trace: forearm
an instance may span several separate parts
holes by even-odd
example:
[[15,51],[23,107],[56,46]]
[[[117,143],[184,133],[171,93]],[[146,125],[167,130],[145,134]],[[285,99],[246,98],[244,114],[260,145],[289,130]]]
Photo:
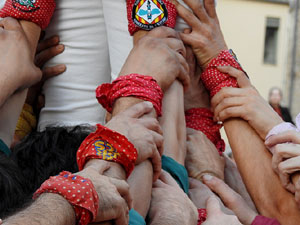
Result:
[[8,225],[75,225],[76,221],[75,216],[75,212],[71,204],[61,196],[57,194],[52,194],[44,194],[39,197],[35,202],[33,202],[31,206],[13,216],[10,217],[5,220],[4,221],[3,225],[7,224]]
[[263,142],[256,132],[252,129],[248,123],[240,119],[233,119],[225,122],[224,124],[226,132],[238,167],[245,184],[257,208],[261,214],[268,217],[275,218],[283,225],[287,225],[298,224],[300,220],[300,211],[297,206],[293,195],[285,190],[282,186],[277,176],[273,171],[271,164],[271,155],[266,148]]

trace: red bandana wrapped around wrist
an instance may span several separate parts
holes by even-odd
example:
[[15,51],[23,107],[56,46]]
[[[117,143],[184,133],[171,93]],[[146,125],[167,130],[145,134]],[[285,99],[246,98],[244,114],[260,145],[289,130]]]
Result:
[[168,0],[127,0],[127,8],[128,28],[130,35],[132,35],[139,30],[145,30],[149,31],[157,27],[165,25],[171,28],[174,28],[176,24],[176,19],[177,13],[175,5]]
[[210,109],[204,108],[195,108],[185,111],[186,125],[189,129],[190,128],[200,131],[205,134],[210,141],[215,145],[221,156],[225,149],[225,143],[223,139],[221,137],[220,130],[222,127],[222,125],[217,123],[213,121],[213,114]]
[[217,69],[217,67],[222,66],[231,66],[239,70],[243,71],[242,67],[240,65],[237,60],[233,55],[230,50],[226,50],[221,52],[218,56],[211,61],[201,76],[201,79],[204,84],[206,88],[210,93],[211,98],[216,94],[224,87],[238,87],[238,84],[236,79],[227,74],[225,74],[221,72]]
[[147,101],[152,102],[153,105],[156,111],[158,116],[161,116],[162,112],[162,104],[163,94],[162,90],[155,80],[155,79],[150,76],[146,76],[137,74],[129,74],[131,75],[122,76],[118,78],[110,84],[103,84],[99,86],[96,90],[96,96],[99,102],[107,111],[111,113],[113,105],[116,100],[121,97],[135,97]]
[[69,172],[63,171],[58,176],[52,177],[45,181],[37,191],[33,194],[33,199],[37,199],[41,194],[46,193],[53,193],[58,194],[65,198],[74,208],[75,211],[77,224],[82,225],[86,225],[93,221],[97,217],[99,202],[99,198],[97,193],[93,184],[90,180],[77,175],[73,175],[73,174]]
[[1,18],[10,17],[20,20],[24,20],[32,22],[40,26],[42,28],[40,29],[45,29],[49,24],[54,12],[56,5],[55,0],[6,0],[6,2],[4,6],[0,11],[0,16]]
[[77,163],[80,171],[83,169],[88,160],[93,159],[100,159],[115,162],[121,164],[124,168],[128,178],[132,171],[133,171],[138,154],[136,149],[132,143],[130,143],[126,137],[99,124],[98,123],[96,132],[90,134],[82,143],[77,152]]
[[197,225],[201,225],[202,223],[206,221],[207,217],[207,213],[206,209],[198,209],[198,221]]

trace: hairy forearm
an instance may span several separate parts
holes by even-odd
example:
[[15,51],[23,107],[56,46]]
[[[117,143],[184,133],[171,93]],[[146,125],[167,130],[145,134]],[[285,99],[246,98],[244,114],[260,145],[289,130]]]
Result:
[[271,164],[271,155],[266,148],[263,142],[256,132],[254,131],[246,121],[239,119],[233,119],[225,122],[224,124],[227,135],[238,167],[247,189],[260,213],[265,216],[275,218],[283,225],[291,225],[298,224],[300,220],[300,211],[297,206],[293,195],[283,188],[277,175],[273,171]]
[[36,201],[32,203],[32,205],[20,212],[15,215],[8,218],[4,221],[3,225],[63,225],[75,225],[76,222],[75,217],[75,213],[73,208],[68,201],[61,196],[57,194],[52,194],[42,194]]

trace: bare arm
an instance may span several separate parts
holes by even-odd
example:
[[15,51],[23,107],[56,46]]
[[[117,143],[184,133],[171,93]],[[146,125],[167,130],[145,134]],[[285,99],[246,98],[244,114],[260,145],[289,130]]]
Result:
[[40,196],[36,201],[32,203],[32,205],[13,216],[10,217],[4,221],[3,225],[7,224],[8,225],[75,225],[75,213],[73,208],[68,201],[61,196],[57,194],[52,194],[48,193]]

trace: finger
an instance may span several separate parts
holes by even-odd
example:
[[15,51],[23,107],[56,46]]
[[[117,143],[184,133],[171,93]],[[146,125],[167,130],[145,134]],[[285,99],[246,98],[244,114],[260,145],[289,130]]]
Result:
[[251,87],[251,83],[250,81],[244,72],[237,69],[233,67],[229,66],[223,66],[221,67],[217,67],[217,69],[221,72],[229,75],[237,79],[238,84],[240,88],[249,87]]
[[38,44],[36,52],[37,52],[37,54],[44,50],[54,46],[58,45],[60,40],[59,41],[59,36],[55,36],[57,35],[53,36],[47,39],[42,41]]
[[166,38],[161,40],[163,41],[163,42],[168,45],[168,47],[175,51],[179,53],[185,58],[186,56],[186,49],[183,43],[180,39],[170,38]]
[[274,148],[274,154],[272,158],[272,166],[274,170],[278,173],[278,165],[284,160],[295,157],[300,156],[300,145],[288,144],[277,144]]
[[123,180],[119,180],[114,178],[109,178],[111,183],[114,184],[117,189],[119,193],[124,199],[127,203],[128,206],[131,210],[132,206],[132,198],[130,194],[129,187],[128,183],[127,182]]
[[167,172],[163,170],[162,171],[160,176],[160,180],[166,184],[171,186],[173,187],[180,188],[180,187],[173,177]]
[[218,121],[222,121],[223,122],[227,120],[227,119],[234,118],[243,118],[245,114],[246,115],[247,115],[247,111],[246,111],[245,107],[241,106],[236,106],[228,108],[227,108],[220,112],[219,113],[216,117],[217,122]]
[[176,4],[175,4],[177,11],[178,15],[193,29],[191,30],[197,30],[201,26],[201,22],[200,21],[195,15],[195,14],[180,4],[178,3]]
[[[161,148],[163,145],[164,139],[162,135],[157,133],[153,131],[150,131],[151,134],[153,138],[155,145],[157,148]],[[157,150],[156,150],[157,152],[159,151]]]
[[140,123],[146,128],[157,133],[162,135],[163,133],[161,126],[156,118],[147,118],[149,117],[145,118],[144,117],[139,119],[139,123]]
[[278,166],[279,176],[282,184],[285,188],[293,193],[295,192],[295,187],[291,182],[291,180],[290,175],[296,172],[300,171],[300,156],[283,161]]
[[209,17],[213,18],[217,18],[216,8],[215,1],[215,0],[203,0],[204,2],[204,6]]
[[157,180],[155,180],[157,181],[153,183],[153,188],[163,188],[167,186],[166,184],[159,179]]
[[157,149],[156,148],[152,151],[154,151],[151,158],[152,163],[153,167],[153,182],[154,182],[160,177],[162,166],[161,161],[161,157]]
[[219,104],[221,103],[224,98],[234,97],[238,97],[247,96],[247,93],[245,93],[245,90],[240,88],[226,87],[224,87],[212,98],[211,102],[211,106],[214,112],[215,107]]
[[222,100],[222,102],[216,106],[214,110],[214,114],[215,118],[217,118],[220,112],[221,112],[228,108],[234,107],[241,106],[246,102],[247,102],[247,98],[245,97],[233,97],[229,98],[226,98]]
[[124,205],[127,203],[123,202],[125,203],[121,202],[123,203],[119,213],[119,216],[116,218],[114,222],[115,222],[114,224],[118,225],[122,225],[129,224],[129,211],[127,206]]
[[207,22],[208,20],[208,15],[205,8],[204,7],[203,3],[201,3],[205,0],[202,1],[198,0],[184,0],[184,1],[192,10],[194,14],[198,17],[201,22]]
[[192,32],[191,28],[185,28],[183,31],[184,34],[190,34]]
[[110,167],[109,163],[103,163],[103,161],[98,159],[93,159],[89,160],[85,166],[85,168],[91,168],[95,170],[97,170],[95,171],[101,175],[104,175],[102,174],[110,168]]
[[193,178],[189,178],[189,189],[195,189],[202,188],[202,190],[205,186],[202,182],[198,180]]
[[59,75],[66,71],[66,66],[63,64],[59,65],[57,65],[53,67],[47,67],[43,68],[42,73],[43,71],[43,75],[42,82],[43,82],[51,78]]
[[295,181],[295,199],[299,208],[300,208],[300,179],[298,179],[296,183]]
[[241,197],[226,184],[220,179],[212,176],[206,175],[203,178],[205,184],[214,192],[219,196],[224,203],[229,209],[233,210],[240,206],[238,199]]
[[10,17],[7,17],[1,20],[0,21],[0,27],[2,27],[6,30],[21,30],[23,31],[21,26],[19,22],[15,19]]
[[185,59],[181,54],[178,53],[176,54],[180,64],[183,65],[180,68],[180,70],[179,75],[177,79],[183,84],[185,92],[188,89],[190,82],[189,70],[189,66]]
[[216,197],[212,196],[207,200],[207,217],[208,219],[222,213],[220,208],[220,204]]
[[277,144],[285,143],[287,142],[291,142],[295,144],[300,144],[300,133],[296,131],[288,131],[286,132],[271,136],[265,143],[268,147],[271,147]]
[[135,105],[134,105],[126,110],[127,111],[122,112],[123,115],[132,118],[139,118],[146,114],[151,112],[154,108],[152,103],[150,102],[145,102],[147,101],[139,103]]
[[54,57],[60,54],[64,51],[64,45],[56,45],[58,46],[51,47],[44,50],[38,54],[36,55],[35,60],[35,64],[36,66],[41,68],[44,64]]
[[160,26],[162,27],[158,27],[150,31],[147,35],[148,36],[154,37],[157,38],[175,38],[180,40],[180,37],[178,32],[171,28],[164,26]]

